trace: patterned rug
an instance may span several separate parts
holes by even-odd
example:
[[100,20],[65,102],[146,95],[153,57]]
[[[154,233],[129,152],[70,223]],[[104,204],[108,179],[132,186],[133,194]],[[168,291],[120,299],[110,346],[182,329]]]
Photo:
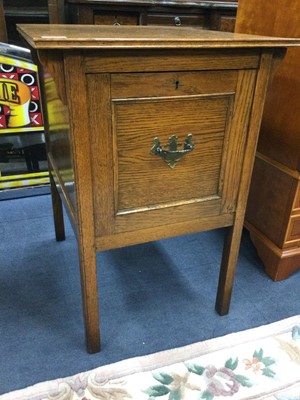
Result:
[[59,400],[125,400],[129,399],[142,400],[183,400],[194,400],[249,399],[300,400],[300,315],[271,324],[249,330],[232,334],[183,347],[123,361],[110,365],[102,367],[67,378],[37,384],[26,389],[13,392],[0,396],[0,400],[42,400],[46,399]]

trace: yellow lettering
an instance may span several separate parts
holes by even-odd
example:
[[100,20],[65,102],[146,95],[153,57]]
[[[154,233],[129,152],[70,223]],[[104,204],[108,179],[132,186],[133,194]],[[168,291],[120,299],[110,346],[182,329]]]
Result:
[[30,118],[29,109],[31,97],[31,93],[30,89],[27,85],[22,82],[17,82],[11,79],[6,78],[4,79],[0,79],[0,104],[4,105],[9,107],[10,111],[8,123],[8,127],[11,128],[24,126],[30,124]]
[[3,83],[1,83],[0,86],[0,98],[1,100],[5,100],[4,89],[5,88],[5,84]]

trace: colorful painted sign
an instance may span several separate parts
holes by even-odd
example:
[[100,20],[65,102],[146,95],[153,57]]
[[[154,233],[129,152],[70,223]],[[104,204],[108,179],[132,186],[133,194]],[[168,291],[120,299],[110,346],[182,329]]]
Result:
[[[0,169],[0,190],[49,184],[49,174],[47,170],[46,157],[41,160],[36,159],[37,155],[33,153],[41,150],[39,146],[44,146],[43,131],[44,132],[41,104],[38,83],[37,66],[33,63],[16,58],[0,55],[0,163],[3,163]],[[29,160],[29,155],[35,159]]]
[[0,134],[8,134],[43,130],[43,123],[37,76],[37,66],[29,62],[15,59],[0,55]]

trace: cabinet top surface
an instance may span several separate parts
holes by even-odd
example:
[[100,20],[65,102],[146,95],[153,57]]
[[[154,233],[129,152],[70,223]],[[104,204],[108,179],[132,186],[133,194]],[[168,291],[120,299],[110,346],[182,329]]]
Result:
[[31,24],[25,25],[23,24],[16,27],[23,38],[34,48],[39,49],[48,49],[59,48],[63,49],[82,48],[97,48],[101,49],[118,48],[200,48],[237,48],[270,47],[283,47],[300,45],[300,39],[288,38],[280,38],[242,34],[214,31],[208,31],[196,28],[170,27],[134,26],[111,26],[89,25],[64,25],[42,24]]

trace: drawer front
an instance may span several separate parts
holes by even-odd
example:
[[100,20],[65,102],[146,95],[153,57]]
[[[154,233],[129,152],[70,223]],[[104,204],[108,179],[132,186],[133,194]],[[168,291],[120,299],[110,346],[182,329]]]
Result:
[[293,242],[298,241],[300,242],[300,217],[299,215],[297,216],[293,216],[290,218],[289,225],[287,233],[287,236],[285,244],[288,244]]
[[95,12],[94,15],[94,24],[97,25],[138,25],[139,23],[139,15],[138,13],[134,13],[122,12],[117,11],[115,12],[103,12],[99,13]]
[[299,182],[297,188],[294,202],[293,207],[293,211],[297,211],[296,212],[300,211],[300,184]]
[[[89,93],[89,115],[91,128],[94,202],[96,236],[110,235],[162,226],[190,222],[191,230],[194,223],[201,219],[231,214],[235,211],[235,207],[246,140],[246,130],[251,108],[251,102],[256,75],[255,71],[200,72],[196,71],[176,72],[101,74],[89,74],[87,80],[87,89]],[[176,161],[173,166],[171,151],[176,152]],[[242,89],[245,83],[249,97]],[[192,143],[192,150],[186,145]]]
[[192,26],[201,27],[205,28],[206,19],[204,15],[200,14],[169,14],[161,13],[163,14],[155,13],[149,13],[147,16],[147,25],[153,25],[176,26]]
[[221,16],[220,18],[219,29],[217,30],[228,32],[234,32],[235,28],[236,18],[231,16]]
[[210,29],[230,32],[234,32],[236,19],[235,11],[227,12],[228,13],[223,13],[223,11],[214,10],[211,14],[210,23]]

